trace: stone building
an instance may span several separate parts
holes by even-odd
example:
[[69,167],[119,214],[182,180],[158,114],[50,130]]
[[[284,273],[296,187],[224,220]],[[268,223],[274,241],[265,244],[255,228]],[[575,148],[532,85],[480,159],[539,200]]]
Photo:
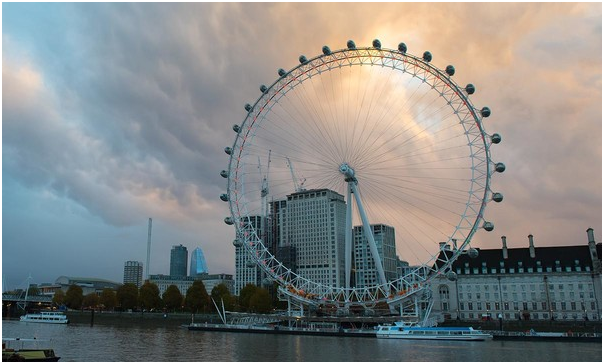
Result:
[[596,244],[593,235],[593,229],[587,229],[588,245],[535,247],[532,234],[528,236],[529,242],[528,247],[520,248],[507,248],[506,236],[502,236],[502,249],[479,249],[479,256],[473,259],[467,255],[463,255],[455,261],[452,267],[457,279],[453,281],[447,279],[447,275],[439,276],[432,281],[431,289],[434,300],[433,312],[441,319],[482,320],[496,319],[500,317],[504,320],[580,320],[601,321],[602,310],[601,243]]

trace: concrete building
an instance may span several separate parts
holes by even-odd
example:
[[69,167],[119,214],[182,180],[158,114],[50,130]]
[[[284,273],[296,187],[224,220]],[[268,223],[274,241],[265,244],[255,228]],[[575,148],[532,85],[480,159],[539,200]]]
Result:
[[208,273],[208,269],[204,254],[201,248],[197,246],[193,251],[191,255],[190,268],[190,276],[194,277],[200,275]]
[[138,261],[126,261],[124,265],[124,269],[123,282],[124,284],[129,283],[135,284],[139,289],[143,283],[143,263]]
[[346,222],[346,204],[343,196],[334,191],[326,189],[313,189],[288,195],[285,209],[280,217],[280,247],[290,246],[295,248],[296,262],[296,269],[299,274],[312,281],[323,284],[337,286],[344,286],[345,275],[344,268],[344,250]]
[[181,244],[177,246],[176,245],[172,247],[170,257],[170,276],[176,277],[178,276],[183,277],[187,277],[187,268],[188,252],[186,247]]
[[[234,294],[238,296],[242,288],[249,284],[260,286],[261,282],[261,270],[245,249],[240,240],[236,239],[234,243],[235,245],[235,271]],[[264,234],[262,220],[262,216],[250,216],[250,222],[262,239]]]
[[[374,260],[367,240],[364,235],[362,226],[355,226],[353,230],[355,283],[356,287],[372,286],[378,284],[378,276]],[[369,225],[373,232],[375,241],[387,282],[397,278],[397,267],[398,259],[396,255],[395,236],[395,231],[393,227],[382,224]]]
[[77,277],[61,276],[56,279],[55,284],[60,286],[60,288],[63,292],[67,292],[67,291],[71,285],[76,285],[82,288],[82,291],[84,296],[90,293],[95,293],[98,295],[102,294],[103,289],[108,288],[114,290],[116,290],[123,284],[103,279],[95,278]]
[[523,248],[508,248],[505,236],[502,236],[502,249],[479,249],[479,257],[472,259],[467,255],[463,255],[453,263],[452,270],[457,276],[456,281],[450,281],[443,275],[434,279],[431,286],[434,303],[433,312],[439,314],[444,319],[478,320],[499,318],[500,313],[503,320],[580,320],[601,321],[602,313],[602,281],[601,276],[602,243],[596,244],[593,237],[593,229],[589,228],[587,245],[535,247],[533,235],[529,235],[528,246]]

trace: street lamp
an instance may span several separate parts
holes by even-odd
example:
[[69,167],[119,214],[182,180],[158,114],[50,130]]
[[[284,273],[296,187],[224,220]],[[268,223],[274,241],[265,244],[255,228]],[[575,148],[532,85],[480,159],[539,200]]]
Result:
[[499,313],[498,316],[499,321],[500,331],[503,331],[503,317],[502,313]]

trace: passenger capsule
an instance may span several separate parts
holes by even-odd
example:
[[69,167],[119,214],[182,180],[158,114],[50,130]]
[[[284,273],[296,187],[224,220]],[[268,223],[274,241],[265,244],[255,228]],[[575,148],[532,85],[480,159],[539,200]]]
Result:
[[268,278],[264,278],[262,281],[262,282],[266,287],[266,285],[270,285],[272,282],[272,280]]
[[236,247],[241,247],[243,244],[240,239],[234,239],[233,241],[233,245]]
[[265,85],[261,85],[260,88],[260,90],[262,93],[266,93],[268,89]]
[[506,168],[505,164],[501,162],[497,162],[495,166],[495,170],[500,173],[504,172]]
[[468,84],[465,89],[468,94],[470,95],[474,93],[475,91],[475,86],[472,84]]
[[228,196],[225,192],[225,194],[221,194],[220,197],[221,200],[225,202],[229,201],[228,200]]
[[322,51],[324,55],[330,55],[331,53],[331,52],[330,48],[326,45],[322,47]]
[[499,203],[500,202],[503,200],[503,195],[501,193],[495,192],[497,193],[493,193],[492,198],[492,200]]
[[301,55],[299,58],[299,62],[302,64],[306,64],[308,61],[309,60],[305,57],[307,56]]
[[456,281],[457,279],[457,274],[455,272],[451,271],[449,271],[446,275],[447,279],[451,281]]
[[429,62],[432,60],[432,55],[429,51],[425,51],[423,55],[423,57],[424,61]]
[[229,225],[233,225],[233,221],[232,217],[226,217],[224,220],[225,224]]
[[252,106],[248,103],[249,104],[245,104],[245,110],[249,112],[252,110]]
[[228,176],[228,172],[226,170],[222,170],[220,173],[220,174],[223,178],[227,178]]
[[484,107],[481,109],[481,113],[482,117],[489,117],[491,115],[491,111],[490,108],[486,107]]
[[281,77],[285,76],[287,73],[284,69],[280,68],[278,71],[278,75]]
[[494,229],[494,224],[490,222],[486,221],[488,222],[484,222],[483,227],[485,230],[490,232],[491,231]]
[[399,42],[398,48],[399,52],[404,53],[408,52],[407,51],[407,48],[406,44],[401,42],[400,44]]
[[501,142],[502,138],[500,134],[496,133],[494,133],[491,137],[491,139],[492,143],[497,144]]
[[225,147],[225,149],[224,150],[227,155],[231,155],[232,153],[232,148],[230,147]]
[[448,65],[445,70],[445,71],[449,76],[453,76],[455,73],[455,67],[452,65]]
[[240,129],[239,125],[235,124],[234,124],[232,128],[234,131],[238,133],[240,130]]
[[381,49],[381,43],[379,39],[374,39],[372,43],[373,47],[377,49]]
[[474,248],[470,248],[468,251],[468,256],[472,259],[473,259],[477,258],[479,254],[478,250]]
[[249,268],[252,268],[256,266],[256,262],[255,262],[251,260],[250,260],[246,262],[246,266]]
[[350,40],[348,40],[347,44],[347,48],[351,50],[356,49],[356,46],[354,41]]

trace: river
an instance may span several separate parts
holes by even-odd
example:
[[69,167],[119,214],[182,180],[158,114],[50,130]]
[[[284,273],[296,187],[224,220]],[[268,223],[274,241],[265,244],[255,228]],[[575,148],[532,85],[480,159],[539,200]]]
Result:
[[357,338],[324,337],[190,331],[177,326],[160,327],[147,324],[88,325],[82,324],[55,325],[2,320],[2,337],[51,339],[50,345],[62,361],[94,362],[131,361],[219,361],[236,362],[240,361],[267,362],[298,361],[312,362],[389,361],[434,362],[451,361],[460,362],[473,361],[537,361],[541,362],[562,361],[581,361],[602,362],[602,343],[565,343],[496,341],[474,342],[446,342]]

